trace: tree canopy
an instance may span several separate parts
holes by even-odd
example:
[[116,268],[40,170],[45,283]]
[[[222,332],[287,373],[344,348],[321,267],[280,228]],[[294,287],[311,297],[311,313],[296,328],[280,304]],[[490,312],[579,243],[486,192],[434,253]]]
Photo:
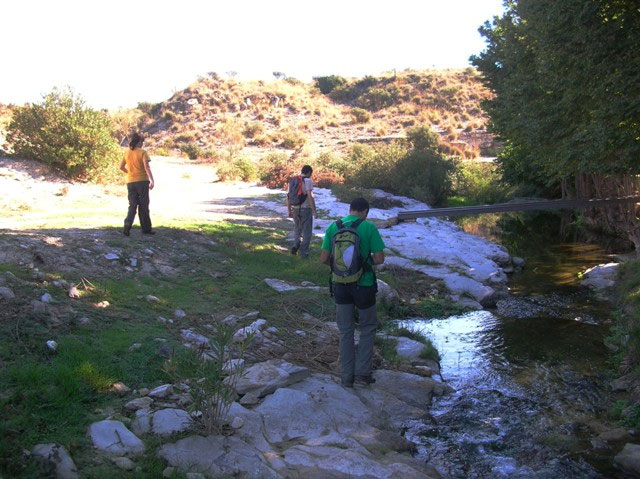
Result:
[[487,43],[487,49],[470,60],[482,73],[486,84],[496,96],[484,104],[490,116],[492,129],[506,146],[498,160],[506,179],[513,183],[532,184],[547,190],[558,185],[561,180],[580,174],[640,174],[640,6],[636,0],[505,0],[506,13],[479,28]]

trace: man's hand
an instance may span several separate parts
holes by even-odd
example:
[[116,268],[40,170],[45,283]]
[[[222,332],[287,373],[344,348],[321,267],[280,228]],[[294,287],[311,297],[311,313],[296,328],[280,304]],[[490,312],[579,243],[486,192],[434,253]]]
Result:
[[154,187],[154,181],[152,180],[150,180],[149,184],[149,188],[151,191]]

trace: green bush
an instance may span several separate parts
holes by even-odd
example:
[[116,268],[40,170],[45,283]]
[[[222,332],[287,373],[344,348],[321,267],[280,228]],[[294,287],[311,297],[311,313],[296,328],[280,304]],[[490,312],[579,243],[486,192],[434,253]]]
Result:
[[390,92],[381,88],[373,88],[368,91],[359,97],[358,102],[362,108],[372,111],[376,111],[393,105],[394,99]]
[[164,148],[160,147],[161,148],[156,148],[151,154],[159,156],[170,156],[170,154],[168,150]]
[[263,133],[264,129],[263,125],[258,122],[254,122],[246,125],[244,130],[243,133],[245,137],[250,138],[255,138],[257,134],[258,135]]
[[452,180],[456,166],[455,160],[440,153],[437,135],[424,126],[407,131],[407,141],[374,148],[364,145],[354,145],[348,160],[349,167],[345,172],[346,185],[381,189],[391,193],[411,197],[435,206],[441,204],[451,192]]
[[353,117],[355,122],[358,123],[368,123],[371,119],[371,114],[367,111],[361,108],[355,108],[352,109],[350,113]]
[[335,88],[345,85],[348,81],[346,79],[340,76],[336,75],[329,75],[331,76],[314,77],[315,84],[323,94],[328,94],[332,92]]
[[491,163],[465,162],[459,165],[454,181],[453,192],[456,195],[463,198],[466,205],[490,204],[500,203],[508,200],[511,194],[511,188],[501,181],[501,177],[495,164]]
[[225,161],[220,163],[217,168],[217,174],[220,181],[235,181],[239,180],[244,181],[252,181],[258,178],[258,170],[251,160],[243,157],[239,157],[229,161]]
[[204,151],[201,147],[195,144],[187,144],[180,146],[180,150],[187,155],[189,159],[195,160],[203,156]]
[[283,135],[282,143],[282,147],[286,149],[296,149],[303,146],[306,142],[306,138],[302,135],[296,132],[290,131],[286,131]]
[[117,168],[122,152],[114,136],[111,122],[107,114],[86,107],[83,100],[69,89],[63,91],[54,88],[52,92],[43,97],[42,103],[18,107],[8,128],[7,141],[13,152],[21,157],[37,160],[50,165],[70,177],[94,180],[105,180],[115,178],[119,172]]
[[261,184],[271,188],[283,188],[290,177],[299,172],[299,168],[296,172],[296,167],[286,154],[282,153],[270,153],[261,159],[258,165],[258,174]]

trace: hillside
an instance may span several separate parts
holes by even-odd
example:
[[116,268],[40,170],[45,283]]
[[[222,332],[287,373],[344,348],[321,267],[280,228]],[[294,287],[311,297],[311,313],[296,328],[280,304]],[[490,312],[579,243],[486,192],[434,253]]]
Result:
[[148,137],[147,146],[159,153],[181,151],[196,157],[222,157],[230,152],[251,157],[259,156],[265,151],[277,149],[299,150],[304,155],[313,156],[324,151],[343,152],[352,141],[368,142],[387,141],[403,135],[406,128],[418,125],[428,125],[440,134],[450,153],[467,158],[490,155],[495,147],[491,136],[486,131],[487,119],[480,107],[480,102],[491,94],[483,87],[475,70],[470,68],[463,70],[423,71],[409,71],[359,79],[344,79],[340,77],[323,77],[338,80],[333,89],[324,95],[316,85],[320,82],[304,83],[291,78],[272,81],[240,82],[232,78],[224,79],[214,73],[193,83],[167,100],[157,104],[140,104],[136,110],[116,114],[120,119],[125,118],[122,133],[136,120]]

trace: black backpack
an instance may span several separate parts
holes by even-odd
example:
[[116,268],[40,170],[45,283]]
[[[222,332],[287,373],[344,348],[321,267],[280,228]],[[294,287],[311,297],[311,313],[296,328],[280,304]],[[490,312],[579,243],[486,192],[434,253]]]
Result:
[[288,191],[289,204],[292,206],[297,206],[303,204],[307,197],[307,194],[303,192],[303,186],[304,180],[302,176],[296,176],[291,178],[290,177]]

